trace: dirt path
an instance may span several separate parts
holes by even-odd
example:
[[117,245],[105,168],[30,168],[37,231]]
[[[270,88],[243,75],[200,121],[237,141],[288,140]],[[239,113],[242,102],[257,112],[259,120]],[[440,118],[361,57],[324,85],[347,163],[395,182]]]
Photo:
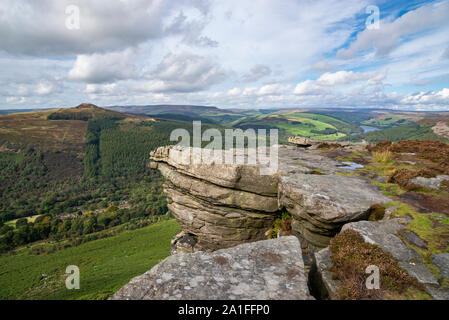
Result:
[[432,128],[433,132],[438,135],[449,139],[449,126],[444,122],[439,122],[433,127]]

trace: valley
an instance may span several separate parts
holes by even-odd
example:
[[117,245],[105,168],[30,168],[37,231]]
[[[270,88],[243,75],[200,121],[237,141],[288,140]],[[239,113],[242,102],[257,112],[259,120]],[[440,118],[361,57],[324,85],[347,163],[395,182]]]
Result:
[[[173,129],[185,129],[193,137],[192,121],[202,121],[202,132],[213,127],[223,133],[225,129],[279,129],[279,143],[292,146],[287,138],[295,136],[321,141],[318,154],[341,164],[348,163],[355,165],[336,174],[343,176],[358,176],[369,180],[372,185],[393,201],[391,214],[396,217],[411,216],[410,230],[427,242],[426,250],[413,247],[421,254],[443,286],[447,285],[429,261],[430,256],[447,251],[447,209],[444,205],[448,190],[408,189],[407,181],[424,173],[426,178],[448,173],[443,161],[426,158],[435,143],[449,142],[447,134],[449,112],[398,112],[389,110],[339,109],[223,109],[200,106],[120,106],[100,108],[89,103],[73,108],[12,113],[0,116],[0,266],[0,299],[107,299],[133,277],[144,273],[170,254],[170,239],[187,224],[178,225],[172,214],[176,209],[172,202],[168,203],[163,174],[149,168],[151,151],[177,142],[169,140]],[[259,218],[250,207],[249,213],[239,209],[243,216],[250,214],[256,227],[249,226],[239,233],[242,239],[257,234],[258,239],[266,236],[259,227],[270,229],[268,237],[274,237],[280,232],[291,232],[291,217],[283,213],[278,217],[267,217],[265,212]],[[80,292],[68,291],[63,287],[64,267],[70,264],[78,264],[90,273],[84,279],[85,286]],[[396,143],[405,140],[427,141],[420,161],[402,154],[420,148],[404,145],[404,150],[387,145],[373,149],[369,147],[387,140]],[[320,244],[329,237],[325,231],[325,237],[309,234],[309,240]],[[221,237],[234,244],[245,240],[226,239],[233,233],[226,232]],[[327,167],[313,169],[311,176],[325,173]],[[358,146],[353,150],[340,146],[350,142]],[[170,197],[180,197],[174,186]],[[395,169],[408,171],[396,176]],[[262,202],[255,206],[263,213]],[[240,217],[230,227],[242,221]],[[430,231],[429,223],[437,227]],[[308,226],[314,233],[316,228]]]

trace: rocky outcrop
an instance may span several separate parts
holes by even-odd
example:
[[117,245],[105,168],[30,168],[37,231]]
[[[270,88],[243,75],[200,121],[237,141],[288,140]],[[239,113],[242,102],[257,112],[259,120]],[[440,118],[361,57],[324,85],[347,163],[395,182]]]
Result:
[[277,178],[272,175],[266,176],[259,174],[259,168],[254,166],[217,164],[183,165],[181,151],[173,147],[164,147],[158,149],[152,154],[153,166],[159,170],[165,178],[164,189],[168,202],[168,207],[174,215],[185,232],[196,237],[198,247],[204,250],[212,250],[234,246],[241,243],[265,239],[265,233],[272,225],[278,211],[277,194]]
[[208,300],[223,300],[246,299],[256,300],[279,299],[305,300],[312,299],[308,289],[304,269],[304,264],[301,257],[301,248],[297,238],[291,236],[239,245],[232,248],[219,250],[212,253],[201,252],[191,253],[180,253],[169,257],[146,273],[133,279],[115,294],[111,299],[116,300],[159,300],[163,299]]
[[[448,289],[441,288],[439,282],[429,269],[425,264],[422,257],[414,250],[410,248],[402,241],[398,235],[404,230],[406,221],[403,219],[394,219],[375,222],[363,221],[347,224],[342,228],[342,232],[349,229],[356,231],[363,237],[366,242],[378,245],[386,252],[390,253],[398,262],[400,267],[408,272],[411,276],[416,278],[420,283],[424,284],[427,292],[436,299],[445,299],[449,293]],[[319,298],[326,299],[337,299],[336,291],[340,284],[340,281],[334,279],[331,271],[332,265],[330,251],[326,248],[314,253],[315,261],[311,271],[310,280],[315,290],[314,295]],[[440,254],[434,258],[434,264],[438,266],[435,262],[441,258]],[[441,266],[446,265],[441,259]]]
[[296,137],[290,137],[288,138],[288,142],[296,145],[299,147],[307,148],[313,145],[313,144],[315,142],[310,139],[302,137],[298,137],[294,136]]
[[[319,155],[316,151],[283,146],[279,146],[277,169],[266,174],[267,165],[248,164],[248,154],[245,155],[243,164],[225,164],[215,161],[208,153],[201,163],[195,164],[194,158],[196,149],[186,149],[172,146],[159,148],[151,154],[152,168],[158,169],[166,179],[164,190],[167,196],[169,207],[185,232],[197,238],[199,248],[210,250],[229,247],[242,243],[265,239],[265,232],[272,226],[274,219],[284,211],[288,211],[293,217],[293,230],[304,245],[321,248],[327,246],[332,236],[339,232],[343,224],[368,218],[372,205],[391,201],[363,178],[338,174],[338,172],[351,170],[338,161]],[[225,159],[225,152],[220,155]]]

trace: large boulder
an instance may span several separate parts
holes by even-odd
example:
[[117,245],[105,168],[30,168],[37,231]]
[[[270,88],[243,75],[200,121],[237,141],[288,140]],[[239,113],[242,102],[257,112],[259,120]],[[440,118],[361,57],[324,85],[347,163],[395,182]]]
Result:
[[308,290],[301,249],[298,239],[294,237],[283,237],[273,240],[268,240],[244,244],[227,249],[223,249],[210,253],[205,252],[185,253],[180,253],[169,257],[146,273],[133,279],[116,293],[111,299],[116,300],[159,300],[163,299],[210,300],[226,300],[243,299],[256,300],[277,299],[306,300],[313,299]]
[[392,201],[383,195],[372,185],[367,181],[359,178],[334,174],[293,174],[281,177],[281,182],[279,186],[279,202],[294,218],[293,230],[310,244],[316,247],[324,247],[328,245],[331,238],[338,232],[345,223],[356,221],[369,218],[371,206]]

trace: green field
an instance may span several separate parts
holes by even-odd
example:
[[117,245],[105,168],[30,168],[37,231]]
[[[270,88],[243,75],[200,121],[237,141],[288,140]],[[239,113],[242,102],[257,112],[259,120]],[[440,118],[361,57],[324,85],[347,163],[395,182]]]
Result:
[[[46,255],[33,256],[28,254],[29,248],[23,248],[13,255],[4,255],[0,257],[0,299],[105,299],[114,293],[132,278],[145,272],[169,255],[170,241],[174,234],[180,229],[175,219],[154,224],[138,230],[123,232],[113,237],[89,242],[76,247],[69,248]],[[67,290],[65,286],[65,268],[70,265],[77,265],[80,269],[80,290]]]
[[[16,223],[18,219],[14,219],[16,220],[11,220],[6,222],[5,224],[14,228],[16,227]],[[29,223],[31,222],[32,223],[41,215],[36,215],[34,216],[28,217],[26,218]]]
[[232,126],[244,129],[251,128],[257,129],[264,128],[268,129],[275,128],[280,129],[279,136],[281,143],[286,143],[289,136],[300,136],[323,140],[336,140],[345,136],[354,130],[353,125],[344,122],[338,119],[329,116],[317,114],[300,112],[287,112],[283,111],[274,113],[241,117],[242,118],[231,123]]
[[412,123],[414,118],[416,118],[416,116],[414,117],[400,114],[394,115],[396,114],[388,114],[383,116],[375,118],[362,122],[362,125],[371,126],[379,128],[387,128],[395,126],[404,125]]

